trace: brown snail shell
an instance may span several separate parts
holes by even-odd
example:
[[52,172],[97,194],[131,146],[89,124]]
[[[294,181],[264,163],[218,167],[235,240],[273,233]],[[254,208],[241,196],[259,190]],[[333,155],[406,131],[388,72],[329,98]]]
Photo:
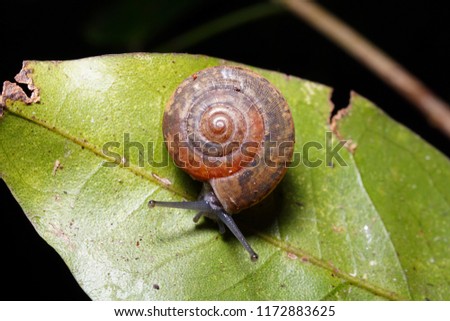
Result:
[[287,167],[292,158],[294,143],[294,124],[288,104],[280,92],[267,80],[253,71],[239,67],[224,65],[205,69],[186,79],[179,85],[166,105],[163,122],[163,132],[169,153],[177,165],[197,180],[209,183],[225,211],[230,214],[234,214],[259,202],[274,189],[286,173]]

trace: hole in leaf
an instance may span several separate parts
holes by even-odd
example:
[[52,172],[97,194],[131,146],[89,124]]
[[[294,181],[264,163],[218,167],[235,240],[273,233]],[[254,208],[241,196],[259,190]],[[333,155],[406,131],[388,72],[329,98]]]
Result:
[[29,89],[27,84],[22,83],[18,82],[16,82],[16,85],[20,87],[29,99],[30,98],[31,98],[32,93],[33,91]]

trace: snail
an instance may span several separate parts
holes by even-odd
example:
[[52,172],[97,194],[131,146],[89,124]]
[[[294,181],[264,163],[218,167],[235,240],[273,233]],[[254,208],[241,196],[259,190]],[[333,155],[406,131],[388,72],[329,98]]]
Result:
[[231,216],[258,203],[268,195],[282,179],[293,156],[294,138],[294,124],[288,104],[280,92],[267,80],[251,70],[239,67],[226,65],[203,69],[183,81],[176,89],[167,103],[163,119],[163,133],[169,153],[176,165],[188,173],[193,178],[204,183],[197,201],[189,202],[171,202],[149,201],[149,207],[160,206],[196,210],[195,223],[203,216],[213,219],[218,223],[220,233],[224,234],[226,225],[250,255],[251,261],[256,261],[258,257],[237,226]]

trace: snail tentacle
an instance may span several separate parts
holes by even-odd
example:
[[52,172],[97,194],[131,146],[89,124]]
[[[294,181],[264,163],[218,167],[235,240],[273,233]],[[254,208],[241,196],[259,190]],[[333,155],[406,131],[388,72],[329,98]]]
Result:
[[232,217],[222,210],[223,211],[214,212],[219,220],[224,223],[239,241],[245,249],[250,255],[250,259],[255,262],[258,258],[258,257],[257,253],[253,250],[232,218]]
[[212,209],[211,208],[208,203],[203,200],[194,201],[188,202],[176,202],[160,201],[150,200],[147,205],[151,208],[158,206],[159,207],[177,208],[179,209],[196,210],[201,211],[199,214],[204,211],[208,211]]
[[195,215],[193,219],[196,224],[203,215],[214,220],[218,223],[220,234],[225,234],[225,224],[233,234],[240,242],[250,255],[251,261],[256,261],[259,257],[251,247],[238,227],[230,215],[227,214],[224,210],[209,184],[205,183],[197,201],[185,202],[167,202],[150,200],[147,205],[151,208],[157,206],[193,210],[198,210],[199,212]]

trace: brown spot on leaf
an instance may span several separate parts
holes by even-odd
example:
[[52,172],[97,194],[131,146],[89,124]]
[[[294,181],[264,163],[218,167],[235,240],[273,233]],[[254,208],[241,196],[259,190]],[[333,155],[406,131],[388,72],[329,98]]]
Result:
[[169,179],[161,177],[154,173],[151,174],[153,178],[154,178],[158,181],[164,185],[168,186],[172,185],[172,183]]
[[59,160],[56,160],[54,164],[53,170],[52,171],[52,175],[55,176],[57,171],[63,167]]
[[71,238],[67,235],[63,229],[59,224],[60,223],[49,223],[48,227],[48,231],[58,238],[60,240],[67,244],[70,248],[70,249],[74,249],[75,247],[75,245],[71,242]]
[[341,226],[337,226],[333,225],[332,228],[333,232],[338,233],[346,232],[345,231],[345,227]]
[[348,140],[344,145],[344,147],[348,149],[353,155],[357,147],[357,144],[351,140]]
[[153,289],[159,290],[160,288],[161,287],[157,284],[153,284]]

